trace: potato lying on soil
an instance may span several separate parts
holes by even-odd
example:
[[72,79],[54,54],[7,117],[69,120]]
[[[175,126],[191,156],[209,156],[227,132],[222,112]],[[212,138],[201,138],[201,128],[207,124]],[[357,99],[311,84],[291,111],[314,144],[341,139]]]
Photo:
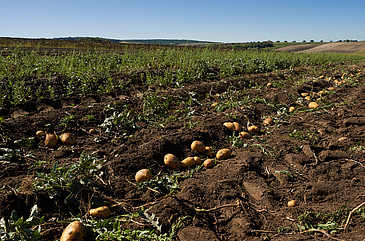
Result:
[[237,122],[233,122],[233,123],[235,127],[235,131],[239,131],[238,132],[242,131],[242,125]]
[[231,150],[229,149],[222,149],[218,151],[216,155],[216,158],[219,160],[226,159],[230,157],[231,155]]
[[289,201],[287,205],[289,206],[287,207],[295,207],[297,205],[295,200],[290,200],[292,201]]
[[214,156],[213,155],[213,151],[211,147],[205,147],[205,154],[210,157]]
[[295,107],[291,106],[293,107],[289,107],[289,112],[291,112],[295,111]]
[[264,125],[272,125],[273,123],[273,119],[271,117],[267,117],[263,122]]
[[202,162],[200,157],[194,157],[195,163],[195,164],[200,165]]
[[111,215],[111,213],[109,207],[105,206],[102,206],[94,209],[90,209],[89,214],[94,217],[101,218],[105,218]]
[[196,164],[195,161],[194,157],[189,157],[185,158],[182,162],[181,160],[181,166],[182,168],[191,167],[195,165]]
[[309,108],[314,109],[318,108],[319,104],[318,106],[318,103],[314,102],[310,102],[308,105]]
[[151,179],[153,175],[152,174],[150,170],[148,169],[142,169],[138,171],[135,175],[135,180],[138,182],[144,182]]
[[46,135],[45,132],[40,130],[41,131],[37,131],[36,134],[36,136],[40,138]]
[[194,150],[198,151],[200,153],[204,153],[205,151],[205,145],[200,141],[193,141],[191,145],[191,149]]
[[249,132],[255,133],[259,131],[259,128],[256,126],[250,126],[247,128]]
[[172,154],[166,154],[164,157],[164,164],[169,167],[175,170],[181,167],[181,163],[179,159],[175,156]]
[[89,134],[95,134],[97,132],[96,129],[92,128],[89,130]]
[[56,146],[57,144],[57,139],[56,135],[52,134],[46,134],[46,137],[44,143],[46,146],[52,148]]
[[222,124],[231,131],[235,131],[235,125],[233,123],[229,122],[226,122]]
[[240,138],[243,139],[250,139],[251,137],[251,135],[247,132],[240,132],[239,135]]
[[60,241],[72,241],[85,240],[86,234],[86,227],[79,221],[75,221],[71,223],[64,229],[64,230],[60,239]]
[[75,134],[69,133],[64,133],[62,134],[61,134],[60,138],[62,143],[68,145],[74,145],[76,143],[76,139],[74,135]]
[[205,167],[208,168],[212,167],[214,165],[214,161],[211,159],[206,159],[203,164],[204,164]]

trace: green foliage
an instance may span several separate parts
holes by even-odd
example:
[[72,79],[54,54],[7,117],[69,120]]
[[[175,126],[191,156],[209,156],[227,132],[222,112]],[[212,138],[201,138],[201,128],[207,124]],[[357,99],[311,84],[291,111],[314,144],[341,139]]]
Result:
[[289,134],[289,137],[292,139],[296,139],[307,140],[312,143],[315,144],[319,142],[319,138],[317,136],[316,137],[314,132],[310,132],[309,130],[304,131],[300,131],[294,130],[293,132]]
[[17,158],[20,154],[21,153],[20,150],[15,150],[8,148],[0,148],[0,163],[4,163],[2,164],[9,163],[13,160]]
[[146,189],[148,187],[153,189],[161,193],[166,193],[170,194],[172,193],[179,188],[179,183],[184,180],[192,177],[193,174],[200,171],[203,167],[203,165],[197,165],[196,167],[186,172],[175,172],[171,175],[165,175],[161,177],[157,177],[154,179],[149,180],[145,182],[143,182],[137,183],[137,186],[142,189]]
[[101,175],[103,174],[100,170],[104,161],[102,160],[98,160],[91,156],[85,155],[84,152],[80,156],[79,161],[68,166],[65,164],[59,167],[58,166],[58,162],[55,162],[49,174],[41,173],[36,172],[37,176],[33,184],[36,190],[44,190],[48,191],[49,196],[51,199],[59,196],[59,191],[64,190],[70,192],[70,195],[63,201],[67,202],[70,197],[74,194],[79,192],[90,183],[94,182],[94,175]]
[[133,110],[129,109],[127,105],[126,105],[121,113],[116,112],[116,111],[110,116],[104,119],[103,123],[99,125],[99,128],[106,133],[113,135],[122,133],[124,135],[126,135],[127,130],[134,130],[139,128],[139,127],[136,122],[136,118],[134,114],[135,113]]
[[22,137],[21,139],[13,141],[15,142],[13,143],[20,145],[20,146],[24,146],[29,148],[33,145],[34,141],[34,137],[28,137],[30,138]]
[[41,238],[40,231],[40,225],[37,230],[33,230],[33,227],[43,222],[44,217],[39,218],[35,217],[38,215],[38,209],[37,205],[34,205],[31,210],[29,217],[26,220],[22,217],[18,217],[17,213],[13,210],[11,214],[10,218],[7,222],[4,218],[1,218],[0,223],[0,240],[5,241],[17,241],[30,240],[28,241],[34,240],[38,240]]
[[75,116],[73,115],[69,115],[65,117],[60,119],[60,124],[58,125],[66,127],[68,124],[75,121]]
[[[61,96],[67,96],[77,93],[83,95],[97,92],[106,93],[118,88],[126,89],[129,85],[123,80],[115,79],[115,73],[123,73],[131,76],[145,85],[156,84],[154,85],[173,84],[177,87],[182,87],[183,83],[210,78],[221,78],[251,73],[263,73],[283,69],[292,69],[299,66],[308,65],[316,65],[331,62],[358,61],[362,58],[354,55],[329,54],[323,53],[314,54],[261,51],[232,51],[210,48],[200,48],[196,49],[173,47],[141,46],[137,45],[130,49],[122,47],[123,52],[100,52],[94,51],[82,52],[75,51],[49,55],[36,51],[23,52],[18,49],[9,50],[0,55],[0,78],[7,80],[0,87],[1,98],[0,105],[6,102],[16,104],[25,102],[33,98],[55,98]],[[40,86],[36,90],[32,90],[32,85],[28,80],[30,75],[34,79],[45,79],[50,81]],[[53,79],[58,76],[62,76],[62,82],[63,88],[58,88]],[[95,42],[89,41],[84,41],[88,44]],[[71,41],[73,44],[80,41]]]
[[298,224],[298,228],[302,231],[306,230],[315,229],[327,231],[330,233],[334,233],[339,231],[339,227],[345,222],[350,210],[344,206],[341,207],[341,208],[333,212],[328,213],[324,214],[320,213],[316,214],[312,212],[308,212],[298,216],[298,220],[301,224]]

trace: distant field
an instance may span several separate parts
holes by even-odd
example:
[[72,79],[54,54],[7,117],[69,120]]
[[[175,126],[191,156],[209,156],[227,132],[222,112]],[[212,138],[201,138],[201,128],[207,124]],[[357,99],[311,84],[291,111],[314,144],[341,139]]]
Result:
[[362,41],[358,42],[347,42],[325,43],[304,44],[298,45],[292,45],[284,47],[277,49],[277,51],[286,52],[293,52],[314,53],[324,52],[339,53],[354,53],[362,50],[365,49],[365,41]]

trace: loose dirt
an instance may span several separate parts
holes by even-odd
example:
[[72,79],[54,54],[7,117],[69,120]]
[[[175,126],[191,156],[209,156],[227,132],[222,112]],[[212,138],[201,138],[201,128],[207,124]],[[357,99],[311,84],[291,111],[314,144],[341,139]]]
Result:
[[[66,225],[55,221],[69,218],[78,214],[85,215],[93,198],[106,201],[114,216],[134,211],[142,205],[158,217],[164,233],[180,218],[188,215],[192,217],[177,233],[176,240],[269,240],[329,240],[322,232],[296,232],[299,223],[297,217],[308,212],[319,213],[333,212],[344,206],[353,209],[365,201],[365,165],[364,161],[365,109],[365,76],[359,69],[364,70],[364,66],[332,66],[324,69],[317,65],[315,75],[311,69],[301,68],[290,71],[278,71],[266,74],[248,75],[233,79],[217,79],[188,83],[179,89],[169,85],[150,88],[160,89],[163,95],[181,96],[193,91],[198,101],[191,120],[198,124],[191,127],[184,122],[171,123],[163,128],[148,127],[143,123],[137,123],[140,127],[135,131],[125,130],[128,137],[119,139],[102,132],[98,126],[113,113],[107,110],[106,106],[115,106],[114,111],[121,111],[126,104],[132,109],[142,111],[140,94],[148,88],[133,80],[127,90],[119,90],[109,93],[34,101],[14,106],[4,106],[0,111],[3,120],[0,124],[1,148],[21,149],[21,153],[31,153],[46,164],[30,168],[37,162],[29,156],[21,155],[5,164],[0,164],[0,217],[9,217],[13,209],[21,216],[28,217],[32,205],[38,204],[40,216],[44,216],[45,224],[41,226],[42,240],[58,240]],[[150,190],[141,190],[135,186],[134,175],[139,169],[150,168],[154,176],[174,173],[162,163],[164,155],[171,152],[181,159],[198,154],[189,149],[193,140],[199,140],[216,151],[222,148],[229,148],[234,152],[230,158],[218,161],[214,167],[197,172],[192,177],[181,182],[178,190],[170,195],[156,193]],[[103,174],[95,185],[98,189],[77,195],[66,205],[62,201],[69,193],[60,193],[59,200],[50,199],[46,191],[36,191],[31,187],[37,173],[49,173],[56,160],[59,165],[77,162],[82,152],[106,161],[102,169]],[[228,95],[228,88],[247,89],[247,95],[278,103],[283,107],[295,106],[299,111],[288,114],[287,118],[270,126],[263,126],[263,118],[268,116],[280,121],[279,110],[261,101],[247,106],[236,106],[221,113],[210,104],[220,101],[220,96]],[[227,121],[237,121],[245,127],[255,123],[260,129],[253,139],[245,141],[246,145],[240,147],[232,146],[232,132],[222,125]],[[59,135],[63,132],[70,132],[76,135],[76,144],[72,148],[59,143],[56,148],[46,148],[42,139],[34,136],[39,129]],[[363,240],[365,231],[364,219],[359,215],[353,215],[347,229],[330,235],[338,240]],[[331,87],[336,89],[325,96],[326,102],[319,100],[320,109],[308,111],[308,101],[297,102],[295,98],[306,92],[310,93],[313,101],[319,99],[318,92]],[[358,78],[357,86],[345,83],[337,87],[332,79],[340,79],[344,71]],[[21,147],[13,142],[23,137],[35,137],[35,143],[29,147]],[[135,223],[125,224],[128,228],[151,229],[151,225],[141,219]],[[73,115],[75,119],[64,126],[60,126],[60,119]],[[281,87],[265,87],[268,82],[279,83],[284,81]],[[297,205],[293,207],[286,206],[289,200],[296,200]],[[279,227],[285,227],[292,231],[278,233]],[[172,108],[183,107],[182,103],[175,101]],[[89,134],[89,128],[97,128],[97,134]],[[248,88],[251,86],[265,86],[262,88]],[[57,76],[58,80],[62,81],[63,76]],[[323,103],[333,103],[326,107]],[[119,80],[116,74],[115,81]]]

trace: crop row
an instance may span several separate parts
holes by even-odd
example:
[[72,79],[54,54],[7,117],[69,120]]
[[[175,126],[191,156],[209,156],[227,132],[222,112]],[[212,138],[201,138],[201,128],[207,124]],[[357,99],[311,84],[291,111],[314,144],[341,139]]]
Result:
[[[316,65],[331,62],[340,62],[358,60],[360,57],[337,54],[304,54],[262,51],[225,51],[209,48],[199,49],[161,48],[157,50],[124,51],[123,53],[97,52],[71,52],[60,54],[41,53],[37,51],[23,52],[18,49],[2,51],[0,55],[0,105],[21,103],[31,99],[54,98],[58,96],[69,96],[74,94],[87,95],[91,93],[104,93],[112,91],[117,88],[125,88],[130,80],[134,79],[146,85],[154,84],[159,85],[170,84],[180,88],[186,82],[212,78],[221,78],[250,73],[263,73],[283,69],[292,69],[299,66]],[[62,88],[57,87],[54,79],[58,76],[63,76]],[[121,74],[128,78],[117,78]],[[38,87],[34,90],[34,86]]]

